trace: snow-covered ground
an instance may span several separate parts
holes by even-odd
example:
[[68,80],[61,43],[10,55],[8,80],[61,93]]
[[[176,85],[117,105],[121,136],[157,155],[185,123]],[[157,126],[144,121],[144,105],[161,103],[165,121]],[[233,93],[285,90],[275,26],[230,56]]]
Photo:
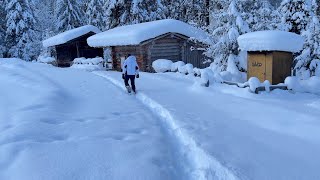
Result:
[[[190,154],[194,156],[193,160],[194,168],[201,168],[201,173],[207,177],[217,177],[217,179],[254,179],[265,180],[269,179],[286,180],[314,180],[320,178],[320,157],[318,153],[320,149],[320,97],[316,95],[299,93],[293,94],[287,91],[277,90],[270,93],[263,93],[258,95],[250,93],[247,89],[240,89],[233,86],[214,84],[211,88],[200,87],[191,76],[187,77],[178,73],[153,74],[141,73],[141,79],[137,80],[138,93],[137,98],[156,113],[168,120],[173,121],[171,126],[178,137],[183,135],[182,140],[188,139],[190,144],[187,143],[185,148],[189,147]],[[100,75],[122,87],[120,74],[116,72],[95,72]],[[154,104],[161,104],[160,108]],[[153,100],[148,102],[148,98]],[[203,158],[205,154],[207,159]]]
[[196,78],[175,73],[154,74],[142,73],[137,81],[138,95],[127,95],[124,90],[120,72],[98,71],[91,73],[71,68],[61,69],[48,65],[15,61],[1,60],[0,65],[0,179],[144,179],[199,179],[284,180],[313,180],[320,179],[320,155],[320,96],[304,93],[291,93],[287,91],[277,90],[270,93],[252,94],[248,90],[221,84],[214,84],[208,88],[195,84]]
[[100,77],[84,71],[72,69],[60,69],[49,65],[34,63],[28,63],[16,60],[0,60],[0,180],[63,180],[84,180],[92,179],[96,180],[115,179],[177,179],[176,175],[181,174],[174,164],[174,150],[172,144],[166,136],[165,130],[154,115],[133,97],[129,97],[111,83]]

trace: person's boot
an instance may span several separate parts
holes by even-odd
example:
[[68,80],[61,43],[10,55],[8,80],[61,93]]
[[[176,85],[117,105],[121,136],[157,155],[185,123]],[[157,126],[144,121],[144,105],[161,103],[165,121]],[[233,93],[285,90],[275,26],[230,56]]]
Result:
[[130,86],[126,86],[126,88],[129,94],[130,92],[131,94],[131,87]]

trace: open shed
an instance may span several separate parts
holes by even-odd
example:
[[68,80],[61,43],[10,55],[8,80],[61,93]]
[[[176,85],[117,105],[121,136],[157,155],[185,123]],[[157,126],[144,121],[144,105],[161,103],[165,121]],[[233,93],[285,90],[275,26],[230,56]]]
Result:
[[302,37],[296,34],[288,32],[280,31],[259,31],[255,32],[249,33],[239,36],[238,41],[240,49],[248,52],[247,75],[248,79],[251,77],[256,77],[262,82],[268,80],[272,84],[276,84],[283,83],[286,77],[291,76],[291,70],[293,62],[293,53],[298,52],[302,49],[304,41]]
[[87,38],[91,36],[101,32],[96,26],[88,25],[84,26],[67,31],[47,39],[43,41],[43,47],[55,47],[56,51],[56,55],[57,63],[59,67],[69,67],[72,63],[75,58],[85,57],[86,58],[94,58],[98,56],[103,58],[103,48],[94,48],[90,47],[87,43]]
[[135,55],[141,70],[144,71],[152,72],[152,62],[158,59],[168,59],[174,61],[182,61],[193,64],[196,67],[202,68],[209,65],[203,63],[207,57],[203,55],[204,49],[204,44],[191,41],[190,38],[202,40],[208,39],[207,34],[203,31],[185,23],[177,20],[169,19],[161,20],[137,24],[118,27],[88,38],[88,44],[93,47],[107,47],[111,48],[111,52],[113,64],[113,68],[117,70],[121,70],[121,64],[128,54]]

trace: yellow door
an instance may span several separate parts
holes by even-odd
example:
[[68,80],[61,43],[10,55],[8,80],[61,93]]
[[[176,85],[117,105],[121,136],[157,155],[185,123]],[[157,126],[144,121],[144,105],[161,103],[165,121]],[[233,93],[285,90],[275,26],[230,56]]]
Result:
[[256,77],[262,82],[266,80],[266,55],[263,53],[251,53],[249,54],[248,55],[248,79],[251,77]]

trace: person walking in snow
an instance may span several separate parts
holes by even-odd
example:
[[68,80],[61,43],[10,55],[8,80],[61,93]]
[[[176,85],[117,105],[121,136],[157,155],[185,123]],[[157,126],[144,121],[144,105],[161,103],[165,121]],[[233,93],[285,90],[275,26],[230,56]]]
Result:
[[[124,78],[125,85],[128,91],[128,93],[131,93],[131,89],[134,93],[136,93],[135,80],[135,78],[139,78],[139,67],[137,63],[136,58],[135,56],[129,54],[127,59],[124,61],[122,69],[123,70],[122,75],[123,80]],[[130,80],[131,88],[129,85],[129,79]]]

